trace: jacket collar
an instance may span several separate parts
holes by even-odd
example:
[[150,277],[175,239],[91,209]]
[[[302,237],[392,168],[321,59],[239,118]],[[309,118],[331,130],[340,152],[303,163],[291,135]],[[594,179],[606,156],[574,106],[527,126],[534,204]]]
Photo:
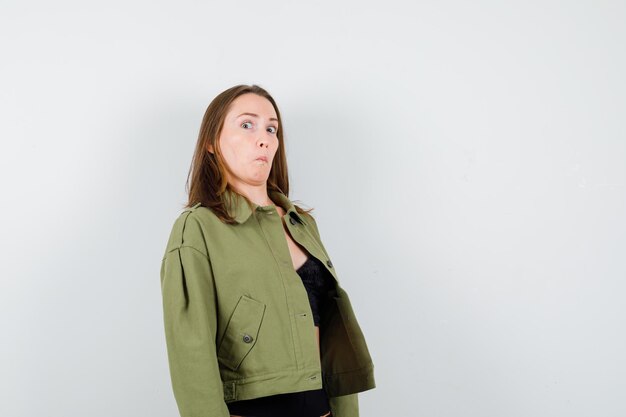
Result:
[[[252,211],[261,210],[266,211],[270,209],[270,206],[261,206],[253,202],[252,203],[253,209],[250,208],[244,198],[240,195],[227,188],[225,191],[225,197],[224,202],[228,211],[235,219],[240,224],[246,222],[252,213]],[[269,190],[268,193],[271,200],[277,205],[281,206],[286,212],[286,214],[293,218],[297,221],[306,226],[303,216],[297,212],[295,207],[289,198],[279,191]]]

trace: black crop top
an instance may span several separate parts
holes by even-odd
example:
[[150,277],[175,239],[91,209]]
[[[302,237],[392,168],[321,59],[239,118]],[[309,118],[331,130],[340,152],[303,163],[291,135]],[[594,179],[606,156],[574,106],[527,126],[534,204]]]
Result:
[[329,273],[316,257],[310,255],[302,266],[300,266],[296,271],[299,275],[307,291],[315,325],[319,327],[320,319],[320,315],[325,306],[329,291],[332,287],[332,278]]

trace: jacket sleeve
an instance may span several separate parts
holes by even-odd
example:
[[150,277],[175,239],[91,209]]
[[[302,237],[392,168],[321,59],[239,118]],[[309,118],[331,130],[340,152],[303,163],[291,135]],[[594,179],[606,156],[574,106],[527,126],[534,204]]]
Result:
[[329,397],[329,401],[331,409],[332,417],[359,417],[359,412],[358,393],[334,397]]
[[209,259],[204,253],[190,246],[181,246],[166,253],[161,266],[161,283],[166,343],[172,387],[181,417],[229,417],[230,413],[224,400],[224,393],[216,353],[216,305],[214,284]]

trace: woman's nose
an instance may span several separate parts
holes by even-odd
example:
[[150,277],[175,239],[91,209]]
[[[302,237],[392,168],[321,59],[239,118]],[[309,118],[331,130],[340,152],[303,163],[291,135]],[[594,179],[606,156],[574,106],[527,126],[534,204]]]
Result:
[[267,146],[273,141],[271,140],[276,140],[277,138],[271,133],[266,130],[266,131],[261,132],[257,133],[259,134],[258,140],[262,145]]

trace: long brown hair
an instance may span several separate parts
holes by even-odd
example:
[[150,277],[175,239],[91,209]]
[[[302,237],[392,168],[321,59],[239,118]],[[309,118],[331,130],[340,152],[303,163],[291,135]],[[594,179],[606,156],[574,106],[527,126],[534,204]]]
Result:
[[[223,222],[231,224],[235,223],[234,218],[229,214],[224,201],[224,191],[228,189],[242,196],[252,209],[252,202],[246,197],[237,192],[227,181],[225,163],[218,142],[227,113],[232,102],[241,95],[248,93],[254,93],[269,100],[275,109],[279,128],[277,134],[279,145],[273,160],[267,183],[268,195],[271,190],[279,191],[288,197],[289,185],[287,163],[284,142],[284,128],[278,107],[272,96],[263,88],[255,84],[249,85],[241,84],[232,87],[220,93],[212,100],[205,112],[202,121],[195,150],[187,179],[186,188],[188,195],[188,200],[185,207],[191,207],[199,202],[204,206],[210,208]],[[294,204],[298,213],[309,213],[313,208],[305,210]],[[214,153],[208,151],[209,144],[213,147]]]

